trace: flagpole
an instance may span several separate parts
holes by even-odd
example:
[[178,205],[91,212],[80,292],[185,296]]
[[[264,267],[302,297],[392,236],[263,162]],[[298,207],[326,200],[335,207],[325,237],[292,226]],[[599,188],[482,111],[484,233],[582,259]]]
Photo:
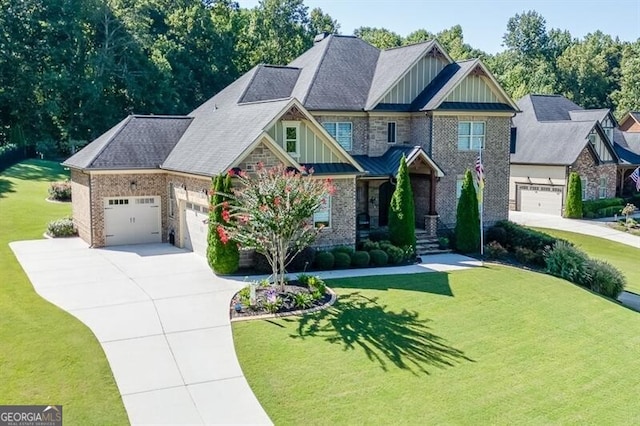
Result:
[[[483,194],[484,190],[484,182],[479,183],[479,190],[481,191],[479,211],[480,221],[480,242],[481,256],[483,259],[484,253],[484,248],[483,225],[483,210],[484,198]],[[482,159],[482,141],[479,146],[479,156],[480,164],[482,168],[482,172],[481,179],[484,181],[484,165]]]

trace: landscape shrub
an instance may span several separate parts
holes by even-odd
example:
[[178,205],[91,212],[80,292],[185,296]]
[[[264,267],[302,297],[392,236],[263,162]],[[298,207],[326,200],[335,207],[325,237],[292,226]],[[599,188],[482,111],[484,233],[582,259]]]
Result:
[[439,237],[438,239],[439,247],[440,249],[445,250],[449,248],[450,246],[450,241],[448,237]]
[[385,229],[378,229],[371,231],[369,234],[369,239],[375,242],[386,240],[389,240],[389,231]]
[[506,246],[512,250],[516,247],[524,247],[534,251],[543,250],[548,246],[550,247],[560,240],[547,234],[527,228],[507,220],[503,220],[496,223],[495,227],[500,227],[504,229],[506,233]]
[[267,259],[263,254],[254,251],[253,258],[253,268],[257,273],[268,274],[272,274],[272,268]]
[[315,264],[319,270],[329,270],[334,268],[335,262],[335,258],[332,252],[325,251],[321,251],[316,254],[315,259]]
[[626,207],[623,205],[616,205],[607,207],[599,209],[598,209],[596,213],[596,217],[611,217],[615,215],[621,214],[622,210]]
[[569,178],[567,195],[567,199],[565,205],[564,217],[569,218],[583,218],[582,189],[582,187],[580,175],[576,172],[571,172]]
[[311,276],[307,282],[310,291],[313,295],[316,300],[321,298],[325,294],[326,290],[326,285],[324,281],[320,278],[316,276]]
[[333,252],[334,260],[334,267],[337,269],[345,269],[350,267],[351,265],[351,256],[345,252],[337,251],[338,252]]
[[352,259],[352,265],[356,267],[366,267],[369,265],[370,261],[370,256],[369,252],[363,251],[357,251],[353,254]]
[[[528,248],[519,246],[514,248],[514,253],[515,257],[520,263],[530,265],[540,265],[540,254]],[[544,267],[544,258],[542,255],[542,262]]]
[[49,199],[59,201],[71,201],[72,194],[71,193],[71,183],[68,181],[61,182],[52,182],[48,190]]
[[616,299],[621,292],[623,291],[626,284],[626,279],[622,273],[616,268],[607,262],[595,259],[589,259],[586,266],[588,271],[590,288],[596,292],[611,298]]
[[379,247],[380,249],[385,251],[390,247],[396,247],[388,240],[381,240],[379,243]]
[[334,254],[334,256],[338,253],[345,253],[351,257],[354,253],[355,251],[352,247],[346,246],[339,246],[334,248],[330,251]]
[[373,265],[378,266],[382,266],[387,265],[389,260],[389,256],[385,251],[378,249],[374,249],[369,252],[371,263]]
[[64,218],[55,220],[48,223],[47,228],[47,234],[53,237],[68,237],[76,235],[76,230],[74,226],[73,222],[71,218]]
[[608,207],[617,206],[624,206],[626,201],[622,198],[606,198],[608,199],[591,200],[583,201],[582,203],[584,216],[588,218],[588,214],[596,218],[598,214],[598,210],[604,209]]
[[495,241],[491,241],[489,244],[485,245],[485,252],[486,256],[490,259],[501,259],[505,258],[508,254],[508,252],[499,242]]
[[498,225],[495,225],[489,228],[488,228],[485,234],[485,241],[489,242],[494,241],[498,242],[500,245],[505,246],[507,245],[507,231],[503,227]]
[[359,245],[360,249],[366,251],[370,251],[378,249],[380,249],[380,244],[379,242],[375,242],[368,239],[364,239],[366,240],[361,241]]
[[478,206],[478,202],[472,176],[471,171],[467,169],[462,186],[462,190],[457,207],[455,231],[456,249],[462,253],[468,253],[477,252],[480,246],[480,223]]
[[565,241],[558,241],[553,247],[545,249],[545,257],[547,272],[553,275],[570,281],[583,286],[589,286],[590,280],[587,265],[589,258],[585,253]]
[[406,159],[403,154],[398,170],[396,186],[392,196],[389,208],[389,229],[390,239],[393,244],[399,246],[415,246],[416,242],[415,227],[415,209],[414,200]]
[[308,269],[313,265],[317,250],[312,247],[306,247],[295,256],[291,261],[287,267],[287,272],[297,272],[304,271]]
[[385,251],[388,255],[389,259],[389,263],[392,264],[396,265],[402,263],[404,260],[404,252],[401,248],[394,246],[390,246],[385,249]]

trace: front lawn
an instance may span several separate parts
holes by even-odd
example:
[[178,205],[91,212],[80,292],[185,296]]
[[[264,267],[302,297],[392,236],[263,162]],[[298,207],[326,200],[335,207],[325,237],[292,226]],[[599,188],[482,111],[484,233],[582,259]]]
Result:
[[128,420],[121,398],[102,348],[89,329],[74,317],[49,303],[37,295],[8,245],[12,241],[41,238],[50,220],[70,215],[71,205],[45,202],[50,181],[67,179],[67,174],[57,163],[30,159],[0,173],[0,269],[1,273],[0,300],[0,370],[3,374],[0,389],[0,403],[9,405],[38,404],[63,404],[63,423],[82,425],[127,424]]
[[302,317],[233,323],[233,335],[239,360],[250,385],[275,424],[564,424],[568,423],[633,424],[640,421],[640,407],[637,403],[640,383],[632,374],[640,368],[640,315],[617,304],[558,278],[509,267],[491,266],[456,272],[330,280],[326,283],[340,295],[337,304],[328,310]]
[[621,270],[627,278],[627,290],[640,294],[640,268],[638,268],[640,257],[640,248],[635,248],[628,245],[619,243],[605,239],[571,232],[550,229],[536,228],[540,231],[559,238],[562,238],[573,243],[591,257],[607,261]]

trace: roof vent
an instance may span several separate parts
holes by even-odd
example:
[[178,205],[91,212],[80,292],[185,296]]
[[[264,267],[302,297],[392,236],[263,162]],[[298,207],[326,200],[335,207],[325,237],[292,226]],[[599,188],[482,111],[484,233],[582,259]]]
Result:
[[323,40],[329,36],[331,34],[327,32],[322,32],[324,33],[317,34],[314,38],[314,43],[317,43]]

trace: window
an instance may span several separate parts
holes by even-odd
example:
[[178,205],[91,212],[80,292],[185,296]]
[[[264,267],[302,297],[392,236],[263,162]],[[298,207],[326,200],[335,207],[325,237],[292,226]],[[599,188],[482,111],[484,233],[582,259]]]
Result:
[[322,124],[325,129],[345,150],[350,151],[352,150],[352,122],[324,122]]
[[594,129],[588,136],[588,138],[589,142],[593,145],[595,145],[596,142],[598,137]]
[[607,179],[606,177],[602,177],[600,178],[599,187],[599,198],[602,199],[607,197]]
[[387,131],[387,142],[390,143],[396,143],[396,122],[388,122]]
[[587,200],[587,193],[588,182],[587,178],[583,177],[581,179],[582,195],[582,199],[583,201]]
[[464,177],[460,176],[459,176],[456,181],[456,198],[459,199],[461,195],[464,179]]
[[481,147],[484,148],[485,134],[485,122],[477,121],[460,121],[458,125],[458,150],[479,150]]
[[299,157],[299,139],[300,127],[299,122],[283,122],[283,137],[285,149],[287,153],[293,157]]
[[601,123],[607,137],[612,143],[613,139],[613,132],[614,124],[612,120],[611,120],[609,116],[607,116]]
[[168,213],[169,217],[174,217],[174,207],[175,199],[174,184],[170,182],[169,187],[169,192],[168,209]]
[[326,227],[330,227],[331,221],[331,195],[326,195],[322,200],[319,207],[315,212],[313,216],[313,222],[315,227],[319,227],[322,226]]

